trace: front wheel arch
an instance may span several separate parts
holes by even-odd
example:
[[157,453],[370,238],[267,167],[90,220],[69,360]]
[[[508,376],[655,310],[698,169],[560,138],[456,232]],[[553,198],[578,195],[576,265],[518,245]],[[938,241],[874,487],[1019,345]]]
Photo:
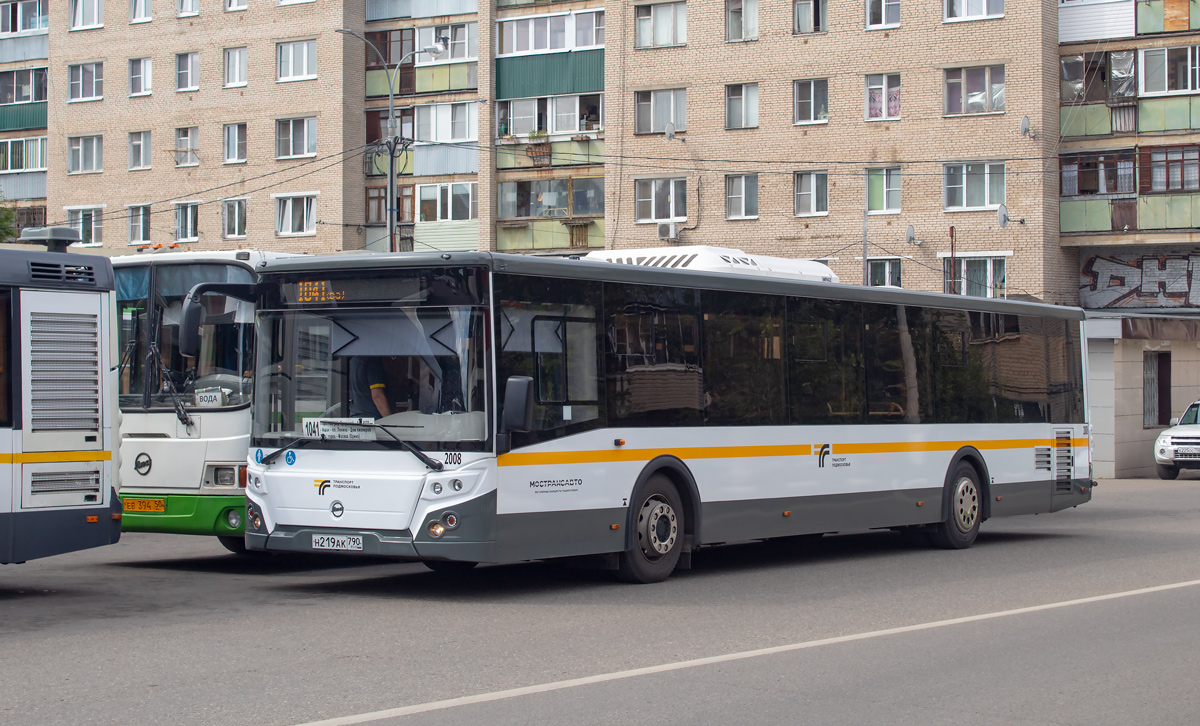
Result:
[[[673,455],[661,455],[649,461],[638,475],[629,491],[630,498],[652,476],[660,473],[669,478],[675,486],[683,505],[684,521],[684,552],[689,551],[692,546],[701,542],[701,523],[700,518],[701,502],[696,482],[691,472],[683,461]],[[625,540],[625,550],[633,547],[635,534],[634,509],[631,501],[628,506]]]
[[952,489],[952,480],[958,464],[964,460],[974,468],[979,479],[981,502],[981,520],[988,520],[991,516],[990,475],[981,453],[973,446],[964,446],[958,450],[952,458],[947,468],[943,484],[943,492],[941,512],[941,521],[946,521],[951,513],[951,497],[947,495]]

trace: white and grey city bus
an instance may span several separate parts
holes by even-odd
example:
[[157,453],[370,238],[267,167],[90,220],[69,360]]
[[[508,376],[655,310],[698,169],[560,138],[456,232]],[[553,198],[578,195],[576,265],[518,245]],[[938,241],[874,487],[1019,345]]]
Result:
[[115,314],[113,273],[108,258],[55,252],[0,250],[0,563],[13,563],[118,542],[121,529],[121,508],[116,492],[117,413],[112,370],[115,352],[112,322]]
[[[664,579],[698,547],[734,541],[879,528],[913,528],[943,547],[967,548],[990,517],[1055,511],[1090,501],[1091,489],[1081,311],[1066,307],[814,282],[746,272],[732,274],[668,266],[458,252],[442,254],[364,255],[288,260],[261,270],[255,284],[206,287],[257,302],[258,340],[248,480],[246,544],[256,550],[350,552],[425,561],[432,569],[463,569],[478,563],[599,555],[626,580],[648,582]],[[201,286],[189,294],[181,343],[202,319]]]

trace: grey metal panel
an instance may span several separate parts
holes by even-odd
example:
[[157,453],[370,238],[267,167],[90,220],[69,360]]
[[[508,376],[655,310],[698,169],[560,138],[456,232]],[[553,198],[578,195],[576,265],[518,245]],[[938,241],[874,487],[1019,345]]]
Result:
[[413,146],[413,176],[421,176],[478,173],[479,163],[479,153],[477,148],[470,148],[470,143],[465,141],[464,146],[456,146],[436,144]]
[[34,35],[22,36],[0,40],[0,63],[19,62],[44,59],[48,58],[49,38],[48,33]]
[[[507,562],[618,552],[625,549],[624,523],[628,512],[623,507],[614,509],[567,511],[498,515],[497,520],[496,552],[498,561]],[[621,530],[610,529],[613,524],[621,525]]]
[[[12,539],[11,551],[0,564],[23,561],[116,543],[121,535],[121,521],[112,516],[121,512],[121,501],[114,490],[110,490],[110,506],[61,510],[14,512],[9,519]],[[85,521],[88,516],[96,517],[97,521],[89,523]]]
[[332,255],[283,261],[259,269],[267,273],[365,269],[443,267],[448,264],[486,266],[498,272],[570,279],[592,279],[604,281],[778,294],[890,304],[919,305],[952,309],[1015,314],[1038,315],[1051,318],[1082,320],[1085,314],[1080,308],[1019,301],[1002,300],[833,283],[791,281],[737,274],[725,274],[674,269],[652,268],[577,259],[543,257],[483,252],[454,252],[449,259],[435,253],[360,254]]
[[87,289],[115,290],[115,285],[111,262],[107,257],[71,254],[67,258],[61,253],[5,249],[0,251],[0,284],[17,285],[28,288],[63,289],[73,290],[84,289],[79,283],[36,280],[31,277],[30,263],[39,263],[47,265],[92,265],[95,278],[96,285],[86,285]]
[[417,18],[478,13],[478,0],[412,0],[411,11],[411,17]]
[[1041,481],[1000,484],[996,483],[989,484],[990,506],[990,517],[1030,514],[1051,511],[1054,483],[1048,479]]
[[411,0],[366,0],[365,19],[368,22],[380,20],[410,17]]
[[12,561],[11,553],[12,539],[12,521],[13,515],[10,513],[0,513],[0,563],[6,564]]
[[1091,500],[1093,483],[1090,479],[1077,479],[1072,481],[1071,492],[1055,493],[1053,496],[1050,511],[1056,511],[1077,506]]
[[15,200],[46,199],[46,180],[47,175],[44,171],[0,174],[0,192],[5,200]]

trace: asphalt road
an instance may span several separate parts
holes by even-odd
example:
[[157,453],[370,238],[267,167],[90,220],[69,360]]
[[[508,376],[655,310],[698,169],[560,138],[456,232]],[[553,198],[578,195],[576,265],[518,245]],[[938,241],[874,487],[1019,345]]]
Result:
[[811,723],[1034,724],[1200,723],[1200,479],[1102,482],[1091,504],[1056,514],[989,521],[973,549],[947,553],[888,532],[828,536],[816,542],[743,544],[701,551],[692,569],[656,586],[615,584],[606,574],[538,563],[482,568],[463,578],[434,574],[417,565],[344,558],[244,558],[227,554],[215,540],[129,534],[116,546],[0,568],[0,723],[298,724],[336,718],[336,723],[439,724]]

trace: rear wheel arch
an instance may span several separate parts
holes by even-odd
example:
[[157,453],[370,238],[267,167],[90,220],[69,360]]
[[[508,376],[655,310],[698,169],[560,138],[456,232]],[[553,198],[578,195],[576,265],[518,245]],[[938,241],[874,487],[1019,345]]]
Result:
[[[651,477],[658,473],[666,476],[674,485],[683,505],[685,545],[686,552],[691,546],[700,542],[701,526],[700,516],[701,504],[698,487],[690,470],[683,461],[673,455],[661,455],[646,463],[630,489],[631,496]],[[633,546],[635,514],[631,503],[627,517],[625,543],[627,549]]]

